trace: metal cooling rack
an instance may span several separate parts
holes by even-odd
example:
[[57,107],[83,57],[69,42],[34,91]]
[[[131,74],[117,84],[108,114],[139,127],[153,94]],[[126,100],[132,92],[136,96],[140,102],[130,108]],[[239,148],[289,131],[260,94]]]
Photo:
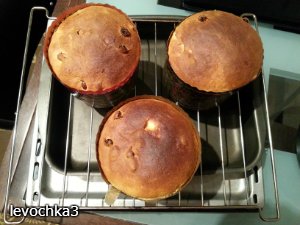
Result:
[[[97,110],[86,105],[76,98],[76,93],[69,94],[66,90],[62,90],[67,106],[65,112],[65,135],[64,148],[61,152],[64,158],[57,163],[51,156],[51,148],[49,144],[53,135],[51,130],[54,118],[51,114],[53,105],[56,100],[52,93],[54,89],[60,89],[59,84],[52,78],[50,70],[43,60],[40,88],[34,134],[26,198],[26,206],[31,207],[39,207],[47,204],[52,205],[69,206],[75,204],[79,205],[82,210],[175,210],[230,210],[234,209],[259,210],[260,217],[265,221],[276,221],[280,217],[275,165],[265,85],[262,75],[254,86],[258,86],[262,92],[261,99],[263,103],[258,110],[254,109],[253,121],[258,136],[260,147],[255,153],[252,161],[248,159],[249,153],[245,143],[249,138],[245,135],[250,127],[244,117],[243,90],[237,91],[233,98],[234,99],[236,128],[233,137],[239,139],[233,155],[228,145],[230,134],[226,125],[226,113],[222,105],[216,104],[214,112],[215,118],[214,123],[210,123],[211,116],[199,111],[188,112],[193,119],[203,140],[208,140],[210,134],[214,134],[213,141],[209,142],[219,151],[216,153],[218,161],[213,169],[202,164],[190,184],[177,195],[168,199],[152,202],[145,202],[122,194],[113,205],[106,205],[104,198],[109,187],[102,179],[94,158],[93,143],[98,126],[105,112]],[[139,67],[138,76],[149,88],[149,92],[156,95],[164,95],[163,78],[163,69],[166,58],[165,40],[159,32],[165,30],[165,25],[173,28],[184,18],[171,16],[140,16],[131,18],[136,22],[139,33],[146,30],[145,38],[152,35],[152,39],[142,39],[142,57]],[[276,215],[268,218],[263,215],[264,198],[263,187],[263,172],[262,163],[264,128],[265,127],[270,148],[270,155],[272,170]],[[83,130],[87,141],[86,156],[78,155],[74,149],[74,127],[79,115],[86,125]],[[31,11],[26,42],[17,108],[15,126],[17,128],[21,96],[24,84],[23,80],[33,13],[37,10],[44,10],[50,24],[55,18],[48,17],[48,11],[41,7],[34,7]],[[18,130],[14,129],[5,205],[4,218],[6,224],[21,223],[24,219],[14,222],[8,221],[7,216],[10,189],[12,162],[14,154],[16,134]],[[258,33],[257,18],[252,14],[243,14],[242,17],[253,19],[255,27]],[[137,84],[134,95],[144,93]],[[258,123],[262,110],[264,126]],[[83,158],[85,163],[74,161],[78,156]],[[147,77],[146,70],[152,71],[154,76]],[[44,183],[52,179],[56,181],[51,183]],[[236,157],[231,164],[232,155]],[[213,193],[208,191],[214,189]]]

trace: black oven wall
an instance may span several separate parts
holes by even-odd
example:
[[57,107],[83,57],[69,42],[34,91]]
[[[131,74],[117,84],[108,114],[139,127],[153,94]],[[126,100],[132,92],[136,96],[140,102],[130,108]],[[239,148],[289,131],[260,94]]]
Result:
[[[0,63],[1,83],[0,94],[1,98],[0,117],[0,128],[11,129],[14,123],[19,85],[21,74],[23,57],[25,45],[27,29],[30,11],[33,6],[45,6],[51,14],[57,0],[14,0],[10,1],[6,0],[0,0],[0,19],[1,23],[0,42]],[[39,12],[35,14],[32,29],[28,55],[26,78],[28,74],[29,68],[36,48],[45,30],[47,21],[44,13]]]
[[208,10],[214,10],[214,9],[227,11],[239,15],[246,12],[255,14],[260,22],[267,22],[273,24],[275,29],[285,30],[291,32],[300,33],[300,0],[234,0],[158,0],[158,4],[178,8],[185,9],[193,11]]
[[201,9],[210,10],[216,9],[223,10],[234,13],[238,15],[246,12],[253,13],[258,17],[259,21],[264,21],[273,24],[275,28],[292,32],[300,33],[300,1],[298,0],[239,0],[182,0],[182,7],[188,9],[197,11]]

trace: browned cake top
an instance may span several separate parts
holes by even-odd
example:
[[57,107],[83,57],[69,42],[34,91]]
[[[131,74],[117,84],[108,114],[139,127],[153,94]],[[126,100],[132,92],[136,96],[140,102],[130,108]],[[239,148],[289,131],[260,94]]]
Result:
[[203,91],[212,92],[225,92],[233,90],[243,86],[256,78],[259,74],[262,65],[263,57],[263,48],[261,40],[257,32],[246,22],[241,18],[232,14],[216,10],[214,11],[204,11],[193,15],[187,18],[176,27],[169,40],[168,50],[169,62],[176,75],[183,81],[191,86]]
[[186,113],[174,104],[162,98],[156,97],[143,96],[129,100],[128,102],[116,107],[105,120],[100,129],[98,143],[98,157],[103,175],[108,182],[121,191],[131,196],[138,198],[147,200],[164,198],[174,194],[179,190],[191,179],[199,164],[201,148],[198,134],[192,122]]
[[83,4],[85,5],[75,7],[62,14],[52,25],[49,29],[47,34],[44,51],[47,59],[52,70],[56,76],[65,86],[85,94],[104,93],[124,84],[132,75],[138,63],[141,49],[139,35],[133,22],[121,11],[109,5],[95,4]]

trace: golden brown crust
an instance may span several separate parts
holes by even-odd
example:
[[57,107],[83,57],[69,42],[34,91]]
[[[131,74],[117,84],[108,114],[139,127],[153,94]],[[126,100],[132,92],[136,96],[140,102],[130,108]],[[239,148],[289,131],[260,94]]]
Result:
[[141,51],[139,35],[133,22],[121,11],[110,5],[96,4],[83,4],[72,8],[61,14],[52,24],[48,30],[45,41],[44,48],[44,53],[51,70],[60,82],[72,90],[76,91],[83,94],[103,94],[115,89],[125,84],[133,74],[138,64]]
[[225,92],[237,89],[247,84],[258,76],[261,69],[263,58],[263,48],[261,40],[257,32],[247,23],[241,18],[230,13],[214,10],[216,11],[204,11],[193,15],[185,19],[175,30],[170,37],[168,47],[168,52],[169,62],[176,75],[183,81],[191,86],[196,88],[201,91],[212,92]]
[[187,184],[197,169],[200,162],[201,145],[199,136],[191,120],[186,113],[173,103],[161,97],[147,96],[141,96],[127,100],[116,107],[106,116],[101,125],[98,133],[97,142],[97,156],[101,171],[105,180],[121,191],[130,196],[146,200],[159,199],[168,197],[175,194]]

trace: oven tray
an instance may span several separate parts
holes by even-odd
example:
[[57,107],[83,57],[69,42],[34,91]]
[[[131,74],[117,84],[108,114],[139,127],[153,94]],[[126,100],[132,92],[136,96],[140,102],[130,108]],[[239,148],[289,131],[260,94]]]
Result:
[[[258,209],[263,207],[264,201],[262,169],[262,156],[264,151],[266,132],[266,114],[265,110],[263,78],[259,76],[256,80],[233,94],[229,100],[208,111],[187,111],[201,134],[201,140],[203,148],[202,157],[202,163],[191,182],[178,194],[165,200],[146,202],[121,194],[112,206],[107,205],[104,200],[109,187],[103,180],[99,171],[95,154],[95,140],[98,128],[107,110],[97,110],[90,107],[70,93],[59,83],[54,79],[44,59],[43,60],[34,132],[34,136],[26,197],[26,206],[62,205],[61,206],[79,205],[82,210],[154,210],[237,209]],[[138,76],[136,87],[131,95],[155,94],[167,97],[164,86],[164,78],[166,59],[166,43],[170,33],[183,17],[135,17],[134,19],[142,40],[142,54],[137,72]],[[49,24],[54,20],[49,19]]]

